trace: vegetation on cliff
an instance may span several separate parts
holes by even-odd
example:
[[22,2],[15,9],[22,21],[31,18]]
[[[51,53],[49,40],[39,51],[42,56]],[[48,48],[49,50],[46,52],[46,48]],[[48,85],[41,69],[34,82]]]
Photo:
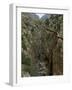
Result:
[[21,75],[22,77],[27,76],[25,77],[32,76],[41,76],[58,75],[62,75],[63,73],[63,15],[57,14],[46,14],[42,17],[40,19],[39,16],[37,14],[33,13],[26,13],[22,12],[21,15],[21,62],[22,60],[21,65]]

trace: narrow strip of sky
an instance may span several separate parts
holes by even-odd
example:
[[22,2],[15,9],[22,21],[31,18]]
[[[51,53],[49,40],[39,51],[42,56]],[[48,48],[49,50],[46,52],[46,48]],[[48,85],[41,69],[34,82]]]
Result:
[[40,16],[38,17],[40,18],[46,14],[37,13],[36,15]]

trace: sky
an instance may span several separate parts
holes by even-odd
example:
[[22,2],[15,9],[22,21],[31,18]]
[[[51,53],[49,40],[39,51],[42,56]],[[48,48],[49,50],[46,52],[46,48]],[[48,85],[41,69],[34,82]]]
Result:
[[39,14],[38,12],[37,14],[39,17],[40,18],[44,15],[46,14],[40,14],[42,13]]

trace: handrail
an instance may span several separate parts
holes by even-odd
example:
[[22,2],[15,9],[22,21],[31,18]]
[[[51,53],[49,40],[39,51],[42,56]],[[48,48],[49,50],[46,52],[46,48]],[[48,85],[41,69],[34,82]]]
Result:
[[[57,32],[47,28],[46,30],[51,31],[49,32],[53,32],[57,34]],[[63,40],[63,38],[57,35],[58,38],[62,40]]]

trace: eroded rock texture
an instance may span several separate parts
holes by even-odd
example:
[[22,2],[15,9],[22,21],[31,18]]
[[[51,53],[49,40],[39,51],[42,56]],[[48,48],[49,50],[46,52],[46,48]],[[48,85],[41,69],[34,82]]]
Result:
[[36,14],[32,13],[33,14],[29,13],[22,13],[21,16],[21,62],[22,60],[21,65],[21,75],[22,77],[39,76],[61,75],[63,74],[63,15],[54,15],[56,14],[52,15],[50,13],[48,18],[48,15],[45,15],[43,18],[39,19],[39,18]]

